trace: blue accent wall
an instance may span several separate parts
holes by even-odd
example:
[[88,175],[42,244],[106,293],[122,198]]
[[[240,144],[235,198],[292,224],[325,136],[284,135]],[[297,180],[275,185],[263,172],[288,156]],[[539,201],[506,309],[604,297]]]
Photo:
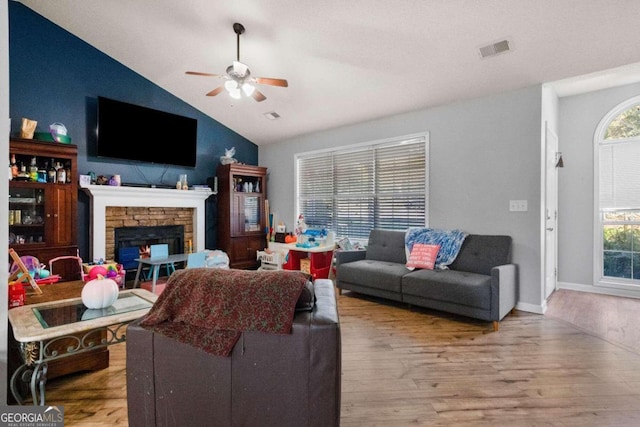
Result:
[[[47,132],[50,124],[59,122],[65,125],[72,140],[78,147],[78,171],[82,174],[91,172],[109,177],[118,173],[125,183],[175,185],[179,174],[187,173],[190,184],[205,184],[207,178],[213,176],[225,148],[236,147],[236,158],[243,163],[257,165],[258,147],[251,142],[123,65],[20,3],[11,1],[9,5],[9,54],[11,134],[18,137],[22,117],[38,121],[37,132]],[[197,119],[198,123],[197,165],[191,168],[115,160],[95,157],[95,132],[98,95]],[[80,190],[78,212],[78,231],[81,254],[85,259],[89,254],[89,240],[90,210],[88,197]],[[136,150],[180,150],[179,140],[173,147],[160,147],[153,141],[141,141]],[[212,248],[216,243],[211,231],[215,215],[207,214],[207,247]]]

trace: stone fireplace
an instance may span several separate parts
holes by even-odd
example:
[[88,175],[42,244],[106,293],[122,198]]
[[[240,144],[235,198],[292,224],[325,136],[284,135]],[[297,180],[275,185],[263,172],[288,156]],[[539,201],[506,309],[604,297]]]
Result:
[[181,252],[186,251],[188,242],[191,241],[193,251],[205,250],[205,200],[214,193],[210,190],[205,191],[131,187],[126,187],[102,185],[89,185],[81,188],[91,197],[91,259],[115,259],[116,252],[115,233],[116,228],[131,227],[182,225],[184,229]]
[[[113,229],[114,235],[114,244],[112,250],[114,257],[115,261],[121,263],[119,256],[119,249],[124,248],[135,247],[139,248],[141,256],[148,255],[148,250],[150,245],[159,244],[167,244],[169,255],[183,253],[188,249],[188,240],[185,240],[184,225],[161,225],[159,226],[136,226],[116,227]],[[110,253],[109,246],[107,246],[107,257]]]
[[170,254],[183,253],[188,249],[188,242],[193,240],[193,208],[156,208],[134,207],[106,207],[106,234],[105,247],[106,259],[118,261],[118,248],[123,247],[145,245],[160,243],[169,243]]

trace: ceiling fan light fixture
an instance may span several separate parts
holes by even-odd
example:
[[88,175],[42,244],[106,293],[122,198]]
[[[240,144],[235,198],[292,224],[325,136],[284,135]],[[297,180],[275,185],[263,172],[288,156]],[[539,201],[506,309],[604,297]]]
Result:
[[236,90],[238,89],[238,84],[236,81],[232,80],[227,80],[224,85],[226,90],[231,93]]
[[240,88],[235,88],[237,89],[230,90],[229,93],[230,96],[235,99],[241,99],[241,93]]
[[255,87],[252,85],[247,83],[243,83],[241,87],[246,96],[251,96],[255,90]]
[[248,70],[248,66],[245,64],[238,61],[233,61],[233,72],[237,75],[241,77],[245,77],[247,74]]

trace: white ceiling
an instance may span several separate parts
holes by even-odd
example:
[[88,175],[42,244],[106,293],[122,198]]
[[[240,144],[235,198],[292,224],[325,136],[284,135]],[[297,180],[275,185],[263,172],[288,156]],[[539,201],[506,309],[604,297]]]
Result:
[[[565,95],[593,87],[569,78],[594,73],[590,82],[600,87],[616,84],[617,76],[606,70],[640,62],[640,44],[637,37],[640,14],[639,0],[244,0],[225,1],[203,0],[58,0],[54,1],[22,0],[25,5],[258,145],[273,143],[307,133],[562,79]],[[204,95],[221,84],[219,78],[185,75],[187,69],[222,74],[236,57],[236,36],[232,27],[234,22],[242,23],[247,30],[240,40],[240,60],[249,66],[253,76],[288,79],[289,87],[258,86],[267,99],[259,104],[251,98],[233,102],[226,92],[212,98]],[[509,38],[513,51],[481,60],[478,47]],[[636,65],[624,67],[624,83],[639,80]],[[282,118],[271,122],[262,114],[276,111]]]

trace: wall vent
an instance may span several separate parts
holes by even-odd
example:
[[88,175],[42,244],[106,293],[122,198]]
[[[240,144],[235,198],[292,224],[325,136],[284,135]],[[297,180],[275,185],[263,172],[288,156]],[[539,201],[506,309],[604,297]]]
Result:
[[492,43],[488,45],[482,46],[479,49],[479,54],[482,59],[490,57],[513,50],[512,48],[512,44],[509,40],[505,39],[497,42]]

